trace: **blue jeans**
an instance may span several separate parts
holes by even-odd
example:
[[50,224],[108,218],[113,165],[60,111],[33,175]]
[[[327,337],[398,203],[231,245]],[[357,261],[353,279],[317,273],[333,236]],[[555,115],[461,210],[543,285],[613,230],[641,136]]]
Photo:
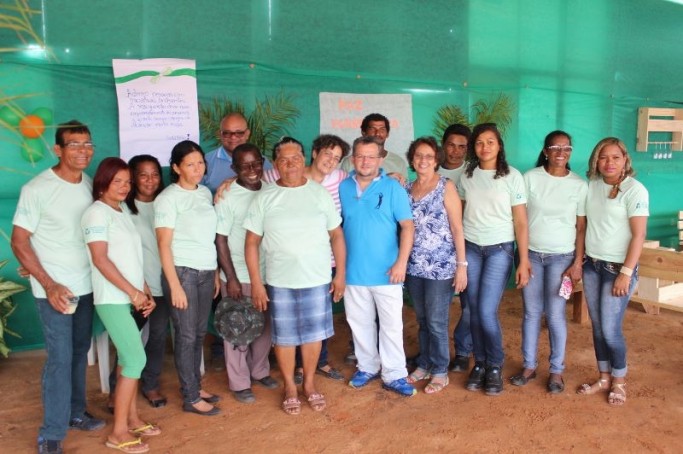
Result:
[[44,410],[43,424],[39,431],[39,437],[49,440],[61,440],[65,438],[70,418],[82,417],[86,409],[86,379],[87,353],[90,348],[92,336],[93,302],[93,293],[79,296],[79,301],[76,311],[73,315],[66,315],[55,311],[46,298],[35,298],[43,332],[47,357],[42,376],[42,395]]
[[625,377],[627,372],[626,353],[626,345],[622,330],[622,325],[626,308],[636,286],[638,279],[637,267],[635,267],[630,283],[628,294],[617,298],[611,294],[614,282],[619,273],[621,264],[616,264],[599,260],[594,260],[589,257],[584,264],[583,271],[584,292],[592,325],[594,346],[599,372],[608,373],[617,378]]
[[468,286],[461,296],[470,308],[470,323],[473,345],[475,362],[484,363],[486,367],[502,367],[504,360],[504,354],[502,340],[502,332],[498,315],[498,308],[512,268],[514,251],[513,242],[482,246],[466,241],[466,249]]
[[453,279],[436,280],[406,275],[406,286],[411,297],[419,326],[418,335],[420,352],[417,361],[418,367],[430,372],[434,376],[446,376],[449,362],[449,342],[448,335],[449,309],[453,294]]
[[470,307],[465,303],[465,299],[460,294],[459,301],[460,299],[461,311],[460,318],[454,329],[453,335],[455,354],[458,356],[462,356],[469,357],[473,350],[471,329],[470,328]]
[[164,297],[154,297],[156,307],[153,312],[149,315],[148,321],[149,325],[149,336],[145,348],[147,359],[146,365],[142,372],[141,381],[141,391],[145,393],[160,389],[159,378],[162,371],[163,361],[166,345],[166,338],[170,319],[171,305],[166,301]]
[[524,362],[524,368],[534,370],[537,366],[537,349],[541,326],[541,318],[545,312],[548,327],[550,348],[550,373],[561,374],[564,369],[565,348],[567,336],[567,329],[565,312],[567,301],[558,294],[562,280],[562,275],[574,260],[574,252],[569,253],[545,254],[529,250],[529,258],[532,269],[531,277],[527,286],[522,289],[522,293],[524,305],[524,317],[522,325],[522,351]]
[[167,279],[162,275],[162,284],[163,292],[171,309],[171,318],[175,332],[174,347],[174,357],[184,402],[194,404],[200,400],[201,380],[200,368],[203,350],[203,343],[206,331],[213,298],[215,270],[198,270],[186,267],[175,266],[182,287],[186,294],[188,305],[186,309],[179,309],[172,306],[171,302],[171,294]]

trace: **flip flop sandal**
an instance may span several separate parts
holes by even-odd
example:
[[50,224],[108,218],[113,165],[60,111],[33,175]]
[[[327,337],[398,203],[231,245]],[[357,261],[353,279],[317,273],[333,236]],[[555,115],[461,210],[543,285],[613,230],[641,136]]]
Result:
[[105,445],[106,447],[121,451],[130,454],[140,454],[148,452],[151,448],[139,438],[138,439],[130,441],[118,443],[115,443],[109,440],[106,440]]
[[282,407],[283,411],[289,415],[296,415],[300,414],[301,404],[300,400],[296,397],[291,397],[283,400]]
[[323,411],[326,407],[326,403],[324,395],[320,393],[312,393],[307,399],[310,406],[314,411]]
[[609,385],[609,379],[600,378],[598,381],[591,385],[586,383],[582,384],[577,391],[577,394],[586,395],[591,395],[596,393],[602,390],[607,390]]
[[140,427],[133,429],[129,429],[129,432],[134,435],[145,436],[156,436],[161,434],[161,429],[155,425],[150,423],[146,423],[146,424]]

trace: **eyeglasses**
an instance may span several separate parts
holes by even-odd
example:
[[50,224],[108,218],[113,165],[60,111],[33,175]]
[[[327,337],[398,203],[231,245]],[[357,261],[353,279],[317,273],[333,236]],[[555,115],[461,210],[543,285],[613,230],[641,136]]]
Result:
[[372,161],[382,158],[379,156],[369,156],[353,155],[353,158],[359,161],[368,160],[368,161]]
[[234,131],[222,130],[220,135],[224,138],[228,138],[232,137],[237,138],[241,138],[246,134],[247,130],[247,129],[243,130]]
[[257,170],[262,168],[263,166],[263,160],[257,160],[259,161],[254,161],[246,163],[242,163],[239,167],[240,170]]
[[573,148],[572,146],[568,145],[561,145],[563,146],[557,145],[553,145],[546,148],[546,149],[551,152],[572,152]]
[[64,149],[65,148],[69,150],[92,150],[96,147],[95,146],[92,142],[69,142],[64,145]]

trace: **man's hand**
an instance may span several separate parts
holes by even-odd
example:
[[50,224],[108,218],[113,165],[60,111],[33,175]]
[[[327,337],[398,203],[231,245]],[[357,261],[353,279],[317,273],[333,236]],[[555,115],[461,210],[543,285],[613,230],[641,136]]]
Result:
[[63,314],[67,312],[68,302],[69,304],[69,299],[75,296],[68,288],[58,283],[53,283],[45,289],[48,301],[51,306],[58,312]]

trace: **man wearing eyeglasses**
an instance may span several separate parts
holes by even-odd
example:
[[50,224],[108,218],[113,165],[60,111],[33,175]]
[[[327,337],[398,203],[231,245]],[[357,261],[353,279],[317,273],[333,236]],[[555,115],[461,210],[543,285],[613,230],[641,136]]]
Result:
[[75,120],[57,126],[54,152],[59,160],[57,165],[44,171],[27,183],[22,189],[13,221],[11,247],[20,264],[30,275],[31,286],[43,332],[47,356],[42,379],[44,415],[43,423],[39,431],[38,453],[62,453],[61,445],[68,428],[90,431],[104,427],[105,422],[95,418],[86,411],[86,377],[87,355],[91,343],[93,310],[93,298],[90,266],[80,226],[82,214],[93,202],[92,181],[84,172],[93,158],[94,148],[88,127]]
[[[354,140],[352,155],[355,170],[340,184],[339,193],[342,209],[343,229],[347,247],[345,305],[347,320],[351,328],[357,360],[357,369],[348,384],[353,388],[360,388],[381,377],[384,388],[405,396],[413,396],[416,392],[415,388],[406,381],[407,373],[403,343],[403,323],[402,318],[403,296],[402,286],[405,280],[407,263],[413,243],[414,229],[412,211],[407,192],[395,179],[388,177],[382,167],[386,153],[377,137],[365,136]],[[379,320],[379,329],[375,321],[376,314]]]
[[[223,117],[220,125],[220,129],[217,133],[218,137],[221,142],[221,146],[214,150],[206,154],[205,158],[207,171],[201,183],[206,186],[214,193],[225,179],[236,177],[236,174],[232,167],[233,162],[232,155],[233,150],[238,146],[248,142],[251,134],[246,118],[240,112],[232,112]],[[272,164],[266,159],[264,163],[264,170],[272,169]]]

